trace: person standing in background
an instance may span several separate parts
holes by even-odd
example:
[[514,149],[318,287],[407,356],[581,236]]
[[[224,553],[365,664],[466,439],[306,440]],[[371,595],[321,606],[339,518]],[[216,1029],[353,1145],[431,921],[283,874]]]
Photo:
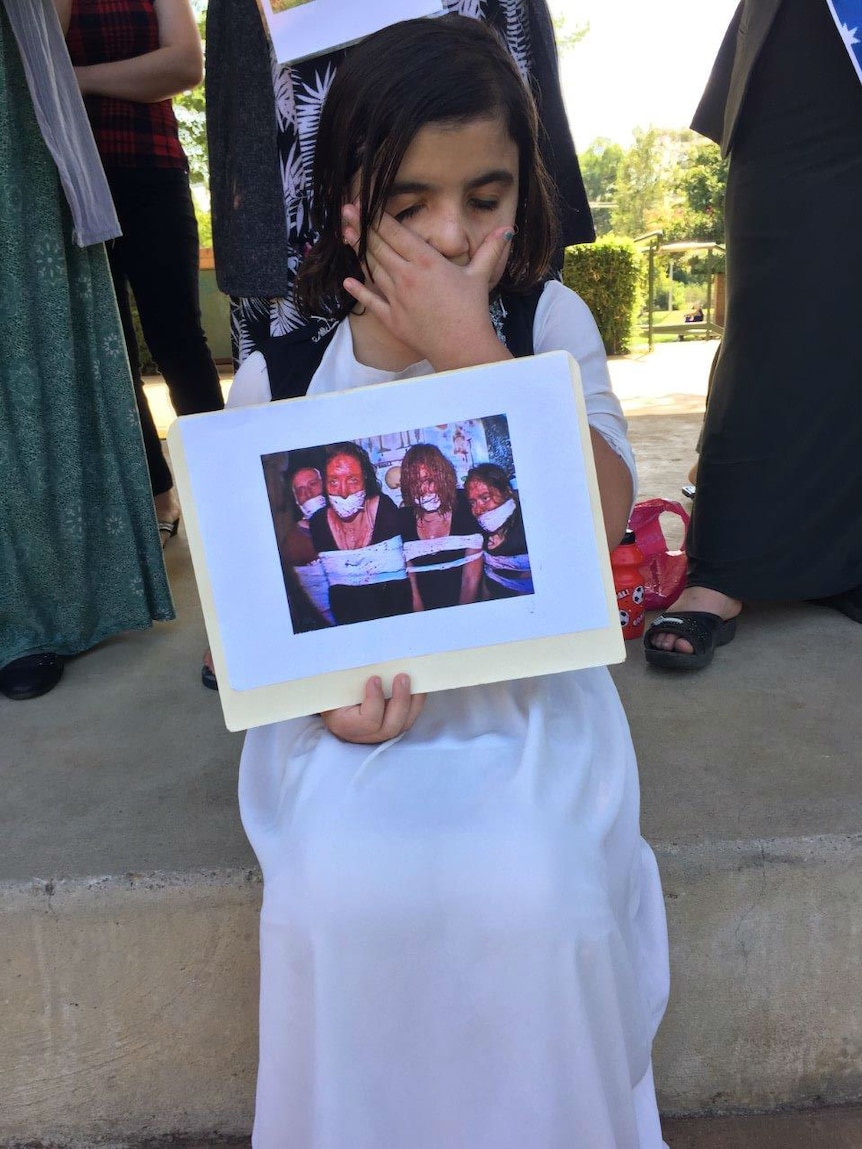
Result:
[[48,692],[60,681],[65,657],[75,655],[122,631],[174,617],[157,531],[128,366],[103,242],[119,230],[52,0],[1,0],[0,5],[0,300],[0,670],[0,692],[12,700],[30,700]]
[[660,667],[697,669],[711,662],[715,648],[732,640],[743,601],[817,600],[862,623],[862,470],[860,466],[862,350],[858,336],[859,269],[862,259],[859,206],[862,201],[862,71],[857,54],[862,4],[857,0],[743,0],[730,24],[692,127],[717,142],[730,158],[726,198],[727,274],[727,324],[715,366],[704,425],[692,522],[688,537],[688,586],[674,605],[653,622],[645,637],[647,662]]
[[170,97],[201,83],[203,69],[201,43],[189,0],[55,0],[120,221],[122,236],[109,247],[109,256],[137,398],[162,543],[176,533],[181,511],[145,395],[128,292],[132,288],[146,342],[165,378],[173,406],[179,415],[222,409],[223,402],[219,379],[202,327],[199,300],[199,238],[189,185],[188,164],[180,143]]

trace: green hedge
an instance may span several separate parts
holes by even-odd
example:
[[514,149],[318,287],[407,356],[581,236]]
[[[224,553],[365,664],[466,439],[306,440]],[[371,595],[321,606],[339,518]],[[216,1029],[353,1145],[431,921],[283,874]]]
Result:
[[563,282],[579,294],[589,307],[596,321],[608,355],[626,354],[629,349],[634,320],[639,310],[642,278],[641,255],[632,241],[609,236],[598,239],[595,243],[572,246],[566,250],[563,273]]

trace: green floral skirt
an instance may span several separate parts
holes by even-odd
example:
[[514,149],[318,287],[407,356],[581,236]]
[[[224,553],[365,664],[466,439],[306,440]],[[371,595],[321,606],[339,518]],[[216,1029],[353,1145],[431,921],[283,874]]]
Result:
[[54,164],[39,132],[15,38],[0,5],[0,666],[25,655],[49,651],[70,655],[86,650],[112,634],[174,617],[155,519],[131,379],[104,247],[77,248],[73,244],[71,219]]

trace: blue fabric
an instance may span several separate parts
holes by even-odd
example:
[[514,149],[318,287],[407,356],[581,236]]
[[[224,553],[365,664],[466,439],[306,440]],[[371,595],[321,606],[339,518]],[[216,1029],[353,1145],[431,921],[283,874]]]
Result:
[[862,82],[862,0],[828,0],[829,6],[858,77]]

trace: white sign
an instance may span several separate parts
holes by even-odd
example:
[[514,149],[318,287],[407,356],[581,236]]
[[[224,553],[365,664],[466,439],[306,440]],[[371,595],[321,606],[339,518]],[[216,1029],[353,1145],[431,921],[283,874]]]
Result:
[[[181,417],[168,432],[170,449],[227,726],[233,730],[358,702],[369,675],[410,672],[416,693],[621,661],[624,650],[577,363],[563,351],[426,377],[246,408]],[[460,515],[440,556],[408,541],[416,512],[398,504],[408,458],[430,452],[452,476]],[[374,509],[375,535],[356,546],[335,513],[334,475],[345,467],[344,442],[362,462]],[[300,514],[292,498],[291,462],[301,482],[322,475],[331,502],[313,513],[309,528],[332,598],[320,600],[320,583],[305,583],[307,554],[297,561],[288,536]],[[486,514],[480,500],[490,475],[497,474],[509,480],[504,506]],[[425,587],[448,581],[458,581],[452,598],[421,602]],[[507,537],[506,514],[518,527]]]
[[258,0],[279,63],[293,63],[350,45],[387,26],[408,19],[443,14],[445,10],[439,0],[326,0]]

